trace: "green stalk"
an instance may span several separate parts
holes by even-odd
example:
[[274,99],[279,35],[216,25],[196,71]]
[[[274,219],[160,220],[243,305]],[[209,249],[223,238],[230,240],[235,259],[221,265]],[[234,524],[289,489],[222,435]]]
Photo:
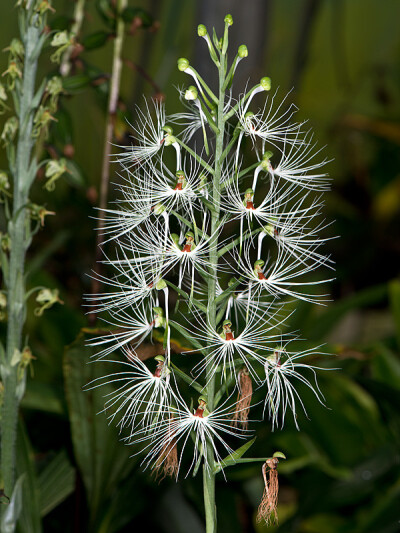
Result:
[[[211,212],[211,234],[213,238],[210,244],[210,250],[209,259],[212,271],[217,272],[218,256],[217,250],[218,238],[217,230],[220,222],[221,175],[222,171],[222,156],[224,145],[224,134],[225,130],[224,111],[225,89],[224,90],[226,55],[221,53],[219,72],[219,88],[218,109],[217,113],[218,121],[218,133],[216,137],[215,160],[214,166],[212,198],[213,208]],[[215,500],[215,488],[214,455],[213,444],[211,440],[207,443],[207,462],[209,469],[203,466],[203,477],[204,499],[206,522],[206,533],[215,533],[217,522]],[[217,325],[216,320],[216,277],[210,277],[208,281],[208,320],[211,327],[215,329]],[[215,386],[215,378],[212,373],[212,364],[211,360],[207,366],[207,385],[206,389],[207,397],[207,403],[209,411],[214,410]]]
[[13,169],[14,196],[12,217],[8,225],[8,230],[12,244],[10,254],[8,279],[6,279],[8,304],[8,316],[6,358],[3,363],[2,374],[4,389],[4,400],[2,414],[2,433],[1,468],[3,477],[5,494],[11,498],[15,480],[15,451],[19,403],[23,392],[23,387],[18,382],[18,364],[11,364],[15,352],[22,350],[22,332],[26,316],[24,267],[26,251],[30,243],[31,237],[29,223],[28,212],[26,208],[32,175],[30,171],[31,153],[34,142],[32,135],[34,109],[31,104],[34,97],[36,74],[40,44],[40,39],[44,26],[43,20],[29,12],[21,16],[27,22],[25,32],[21,26],[21,36],[25,49],[25,56],[22,83],[16,88],[18,106],[19,132],[17,146],[16,165],[12,165]]

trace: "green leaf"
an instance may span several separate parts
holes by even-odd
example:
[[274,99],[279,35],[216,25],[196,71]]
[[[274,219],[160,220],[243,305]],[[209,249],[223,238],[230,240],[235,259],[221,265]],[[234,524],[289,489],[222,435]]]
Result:
[[[80,470],[85,487],[90,508],[90,522],[92,531],[100,531],[102,521],[109,511],[111,500],[120,484],[131,472],[135,465],[136,461],[130,458],[130,449],[122,444],[117,429],[112,425],[108,425],[106,415],[103,411],[104,407],[104,397],[113,390],[110,385],[94,389],[88,392],[82,391],[82,387],[98,377],[110,374],[110,365],[102,361],[89,363],[92,352],[90,348],[85,346],[82,333],[75,342],[66,349],[64,357],[64,372],[67,400],[71,426],[72,439],[76,460]],[[107,529],[111,533],[113,529]]]
[[89,86],[91,82],[90,76],[83,74],[79,74],[77,75],[71,76],[64,78],[62,83],[63,85],[63,89],[68,92],[73,92]]
[[171,365],[174,370],[174,373],[177,375],[184,381],[200,393],[204,393],[204,387],[201,386],[201,385],[188,375],[177,367],[176,365],[171,362]]
[[72,466],[65,451],[61,450],[42,471],[38,479],[38,484],[40,492],[40,512],[41,516],[45,516],[75,491],[75,470]]
[[105,44],[109,39],[113,35],[109,32],[103,31],[97,31],[85,37],[82,42],[83,47],[87,50],[91,50],[99,48]]
[[20,479],[24,479],[21,486],[22,506],[18,521],[18,528],[21,533],[41,533],[42,530],[41,523],[39,501],[39,489],[36,476],[34,456],[29,439],[21,419],[18,424],[17,445],[17,473]]
[[247,442],[228,456],[216,464],[214,468],[214,473],[216,474],[224,468],[231,466],[239,462],[246,462],[259,461],[260,459],[253,459],[249,458],[245,460],[240,461],[243,454],[255,443],[256,437]]

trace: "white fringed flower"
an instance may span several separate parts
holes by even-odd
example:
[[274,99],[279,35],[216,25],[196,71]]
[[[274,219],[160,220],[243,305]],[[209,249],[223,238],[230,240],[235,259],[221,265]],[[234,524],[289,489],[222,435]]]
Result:
[[143,303],[141,304],[113,310],[110,319],[102,318],[103,321],[115,329],[103,335],[97,337],[89,343],[89,346],[96,347],[105,347],[95,354],[96,359],[103,359],[113,352],[128,345],[134,350],[150,333],[154,326],[154,319],[152,315],[152,309],[147,306]]
[[123,353],[126,359],[122,361],[111,360],[106,362],[121,366],[122,370],[101,377],[94,380],[86,386],[87,391],[93,389],[104,386],[117,385],[116,389],[106,394],[105,399],[104,410],[107,414],[110,421],[118,420],[117,424],[121,430],[126,426],[132,432],[136,426],[141,427],[143,433],[151,432],[155,426],[163,419],[170,408],[172,400],[176,398],[171,386],[170,371],[164,361],[164,356],[156,356],[156,361],[154,373],[130,350],[123,348]]
[[191,447],[192,460],[188,468],[187,476],[202,457],[206,469],[210,469],[209,457],[206,446],[211,443],[214,454],[213,461],[222,462],[221,450],[225,451],[223,455],[233,453],[233,449],[224,440],[225,436],[244,438],[248,437],[249,431],[232,427],[233,419],[234,405],[226,402],[209,413],[205,401],[199,398],[199,407],[192,411],[186,404],[181,397],[176,397],[176,407],[170,409],[170,417],[163,417],[154,428],[150,436],[150,442],[148,442],[149,436],[147,431],[143,429],[135,432],[129,440],[132,444],[147,443],[144,450],[148,452],[143,461],[146,467],[159,469],[161,464],[166,460],[165,450],[169,450],[173,447],[180,448],[177,468],[178,472],[182,464],[184,449]]
[[198,376],[207,370],[207,380],[217,372],[221,372],[221,382],[226,376],[227,372],[236,375],[236,367],[244,364],[255,381],[259,381],[256,369],[258,363],[263,365],[265,358],[262,354],[271,349],[271,344],[276,344],[282,337],[279,327],[287,317],[282,320],[267,312],[260,315],[253,306],[249,308],[247,323],[239,333],[232,329],[232,323],[229,319],[225,319],[222,324],[221,332],[216,330],[199,315],[194,318],[190,326],[185,328],[194,339],[200,343],[205,354],[204,360],[196,365],[194,369],[195,375]]
[[289,249],[278,245],[276,258],[268,257],[265,260],[262,258],[256,262],[252,261],[250,254],[250,244],[245,249],[243,257],[239,257],[238,252],[235,257],[238,257],[238,265],[237,272],[247,278],[249,285],[249,289],[254,297],[261,296],[264,290],[276,297],[286,296],[320,304],[325,303],[328,294],[315,294],[302,292],[296,289],[302,287],[317,286],[333,280],[329,279],[310,281],[304,280],[304,277],[315,269],[315,264],[308,265],[306,251],[300,261],[293,256]]
[[[292,381],[297,381],[305,385],[312,391],[319,402],[323,405],[323,396],[318,386],[316,378],[316,371],[318,367],[312,366],[298,361],[310,355],[315,355],[315,350],[306,350],[296,353],[289,352],[284,348],[277,348],[272,355],[267,358],[264,365],[265,373],[265,381],[263,385],[267,387],[267,395],[265,401],[264,408],[272,422],[273,429],[280,424],[283,427],[286,415],[288,410],[292,412],[293,418],[297,429],[299,429],[297,420],[296,411],[297,404],[299,404],[304,413],[307,414],[303,402]],[[297,370],[309,370],[313,375],[314,381],[314,385],[305,377]]]
[[151,113],[147,102],[145,99],[146,112],[141,111],[139,107],[137,107],[136,119],[134,125],[130,125],[134,133],[132,137],[137,141],[138,145],[132,146],[119,146],[125,151],[115,155],[116,159],[123,167],[128,168],[134,165],[140,165],[154,156],[162,148],[166,134],[163,129],[165,126],[165,107],[163,102],[153,100],[154,112],[154,118]]

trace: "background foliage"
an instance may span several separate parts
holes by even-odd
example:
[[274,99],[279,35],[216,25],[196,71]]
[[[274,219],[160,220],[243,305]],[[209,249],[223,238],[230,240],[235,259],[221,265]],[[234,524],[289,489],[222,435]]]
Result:
[[[176,69],[176,59],[182,55],[201,62],[203,56],[195,35],[198,22],[219,26],[228,11],[235,17],[231,34],[248,45],[250,59],[244,79],[269,75],[283,96],[290,88],[301,118],[308,118],[319,142],[325,144],[334,188],[326,197],[326,220],[334,220],[327,233],[340,236],[327,244],[337,264],[336,280],[329,286],[334,301],[323,309],[304,302],[298,305],[290,326],[314,344],[325,343],[336,358],[316,362],[322,366],[339,369],[321,373],[319,381],[329,409],[323,408],[303,391],[310,419],[301,418],[299,433],[292,424],[272,434],[267,424],[260,424],[252,453],[262,457],[280,448],[289,459],[280,465],[280,525],[270,531],[309,533],[394,533],[400,530],[399,496],[400,492],[400,282],[398,278],[400,203],[400,34],[396,31],[400,13],[400,3],[377,0],[286,0],[249,3],[248,8],[233,0],[219,3],[171,0],[130,1],[129,5],[142,20],[142,26],[126,39],[123,55],[125,59],[119,108],[113,131],[117,143],[130,142],[127,120],[133,120],[133,105],[143,103],[141,94],[165,96],[169,113],[177,110],[178,103],[174,86],[184,82]],[[59,289],[64,305],[55,306],[37,319],[32,301],[26,330],[35,359],[22,406],[18,445],[19,472],[26,472],[24,493],[27,497],[19,523],[19,532],[125,532],[145,522],[147,531],[202,532],[201,485],[198,479],[186,478],[177,484],[166,481],[158,484],[140,470],[138,458],[129,458],[132,450],[119,443],[117,434],[100,412],[104,400],[94,391],[84,394],[80,388],[102,370],[100,365],[87,365],[90,352],[85,346],[83,329],[88,325],[82,305],[82,294],[90,291],[90,274],[95,253],[95,213],[100,179],[108,82],[111,65],[113,23],[108,0],[89,0],[79,41],[84,47],[64,84],[65,92],[46,146],[47,153],[68,156],[70,172],[61,177],[52,193],[43,188],[44,176],[37,176],[33,200],[56,213],[35,238],[28,258],[32,272],[28,286],[43,285]],[[217,490],[220,532],[268,532],[253,519],[263,488],[259,466],[240,465],[226,471],[227,481],[220,478]],[[10,1],[0,6],[1,47],[5,48],[16,33],[16,12]],[[74,2],[58,0],[50,20],[52,29],[70,27]],[[42,73],[55,73],[57,67],[44,58],[41,64]],[[6,168],[5,154],[1,153],[0,168]],[[119,179],[113,166],[111,182]],[[5,55],[0,70],[7,68]]]

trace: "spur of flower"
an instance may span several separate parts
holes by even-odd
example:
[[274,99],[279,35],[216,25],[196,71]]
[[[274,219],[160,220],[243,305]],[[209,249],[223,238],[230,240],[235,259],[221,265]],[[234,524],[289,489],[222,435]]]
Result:
[[[309,356],[317,354],[315,350],[306,350],[298,352],[288,352],[285,347],[280,346],[275,348],[272,355],[267,357],[264,364],[265,376],[265,380],[261,387],[266,387],[266,396],[264,406],[264,410],[272,422],[273,429],[279,425],[283,427],[288,410],[290,411],[297,429],[299,429],[296,412],[298,404],[307,416],[307,414],[304,404],[293,382],[300,382],[311,390],[320,404],[323,405],[324,398],[319,388],[316,377],[316,372],[319,368],[300,361]],[[303,370],[311,372],[313,379],[313,383],[301,373]]]

